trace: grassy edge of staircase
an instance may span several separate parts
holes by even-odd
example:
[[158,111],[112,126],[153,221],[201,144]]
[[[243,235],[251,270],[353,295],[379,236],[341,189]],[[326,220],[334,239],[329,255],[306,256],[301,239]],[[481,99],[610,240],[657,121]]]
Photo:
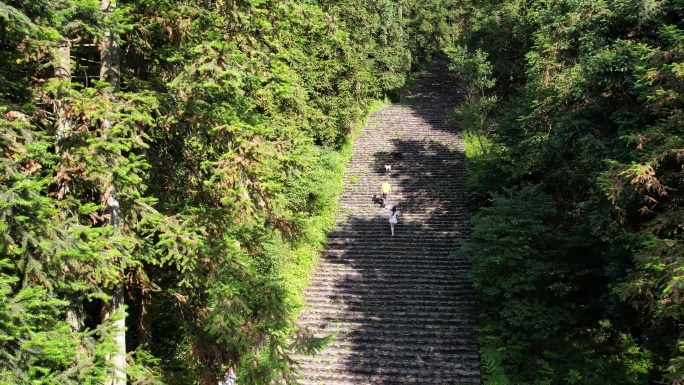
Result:
[[324,190],[328,193],[325,198],[328,203],[318,214],[309,219],[305,237],[292,250],[287,261],[282,268],[281,276],[287,286],[289,297],[287,301],[288,307],[291,311],[292,326],[304,307],[305,303],[304,291],[308,284],[312,273],[319,260],[322,251],[327,242],[328,235],[335,225],[339,204],[339,197],[344,188],[343,181],[345,167],[349,163],[354,142],[367,122],[371,114],[390,104],[388,101],[376,99],[371,101],[367,110],[362,119],[355,123],[352,132],[339,150],[323,149],[319,155],[330,158],[327,166],[320,170],[327,174],[326,182],[329,186]]

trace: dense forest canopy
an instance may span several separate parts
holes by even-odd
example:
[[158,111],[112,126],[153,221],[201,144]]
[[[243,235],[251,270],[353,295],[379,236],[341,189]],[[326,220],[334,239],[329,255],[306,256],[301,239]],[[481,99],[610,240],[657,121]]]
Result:
[[469,185],[473,207],[472,239],[459,250],[473,262],[471,277],[478,292],[480,342],[485,384],[684,384],[684,345],[682,279],[684,256],[684,112],[684,3],[680,0],[511,0],[491,1],[467,0],[462,3],[466,12],[457,44],[450,49],[451,67],[468,97],[456,112],[469,138]]
[[214,384],[233,366],[242,385],[294,381],[290,354],[314,349],[320,342],[293,328],[310,268],[333,222],[342,171],[354,127],[367,113],[373,99],[397,98],[410,72],[454,39],[451,6],[438,0],[415,4],[403,1],[143,0],[3,0],[0,4],[0,283],[0,382],[8,384]]

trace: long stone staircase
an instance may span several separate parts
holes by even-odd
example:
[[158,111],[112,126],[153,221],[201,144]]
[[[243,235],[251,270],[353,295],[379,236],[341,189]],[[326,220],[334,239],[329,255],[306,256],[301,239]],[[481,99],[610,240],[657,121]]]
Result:
[[[345,189],[340,198],[339,220],[329,239],[327,249],[311,280],[307,293],[307,305],[298,322],[319,336],[332,335],[334,340],[319,355],[298,357],[301,385],[384,384],[480,384],[479,361],[474,334],[474,293],[460,273],[468,268],[467,262],[448,256],[455,248],[453,240],[467,236],[464,144],[449,113],[458,102],[458,90],[449,84],[446,62],[438,62],[420,79],[416,88],[403,104],[388,106],[372,115],[356,142],[345,175]],[[388,208],[381,208],[377,201],[382,181],[389,181],[393,189]],[[397,205],[400,213],[394,236],[390,233],[388,209]],[[385,165],[391,165],[391,171],[386,171]]]

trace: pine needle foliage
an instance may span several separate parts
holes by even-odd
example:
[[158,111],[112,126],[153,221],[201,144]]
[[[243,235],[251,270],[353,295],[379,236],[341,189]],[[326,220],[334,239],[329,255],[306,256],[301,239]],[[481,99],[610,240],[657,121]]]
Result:
[[[515,384],[639,384],[655,382],[679,385],[683,380],[680,278],[682,250],[682,133],[681,128],[682,4],[678,1],[517,1],[486,2],[475,0],[463,3],[468,15],[461,18],[462,33],[455,63],[487,63],[496,82],[485,94],[469,91],[468,96],[485,105],[488,97],[495,97],[495,105],[464,116],[481,128],[490,153],[471,153],[469,160],[470,187],[473,200],[473,239],[461,251],[472,259],[476,273],[471,277],[479,293],[483,352],[499,352],[496,368]],[[455,65],[456,77],[467,75],[469,67]],[[475,79],[460,79],[466,86]]]
[[[364,118],[372,102],[402,87],[412,64],[426,61],[454,34],[444,21],[436,29],[426,27],[450,12],[451,3],[429,1],[431,12],[422,12],[422,5],[387,1],[336,2],[320,1],[194,1],[132,0],[105,7],[97,0],[11,1],[0,2],[0,215],[0,302],[2,383],[102,383],[110,380],[109,357],[117,351],[115,321],[126,319],[127,378],[133,384],[213,384],[234,366],[241,384],[294,383],[292,352],[313,352],[325,342],[293,327],[309,272],[334,221],[336,201],[355,126]],[[121,47],[119,82],[111,81],[112,73],[101,77],[102,53],[112,48],[107,44]],[[125,310],[111,315],[104,311],[120,286],[124,289]],[[111,43],[102,36],[115,36]]]

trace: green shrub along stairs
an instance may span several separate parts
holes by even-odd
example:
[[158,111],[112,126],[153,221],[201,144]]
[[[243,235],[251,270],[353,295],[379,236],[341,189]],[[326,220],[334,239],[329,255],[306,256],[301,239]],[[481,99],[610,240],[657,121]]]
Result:
[[[330,235],[326,251],[311,279],[307,292],[307,304],[298,322],[319,336],[332,335],[334,340],[317,356],[298,356],[301,384],[339,385],[344,384],[480,384],[479,362],[475,337],[474,292],[461,274],[468,268],[467,262],[448,256],[455,248],[454,239],[467,237],[464,143],[449,113],[459,99],[456,88],[450,85],[446,63],[438,62],[420,80],[404,104],[388,106],[374,113],[356,141],[345,175],[345,188],[341,196],[338,223]],[[388,207],[381,208],[378,202],[383,180],[393,185]],[[399,222],[392,237],[388,221],[392,205],[399,209]]]

